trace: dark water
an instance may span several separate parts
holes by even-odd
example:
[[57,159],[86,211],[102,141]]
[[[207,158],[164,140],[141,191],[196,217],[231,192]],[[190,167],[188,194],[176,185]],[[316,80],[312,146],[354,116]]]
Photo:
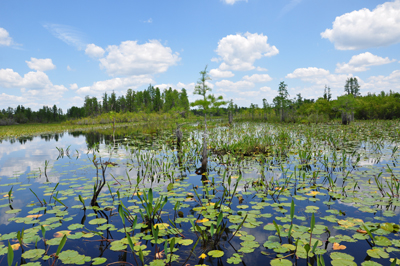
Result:
[[[398,231],[400,202],[397,197],[383,197],[374,181],[377,176],[384,182],[391,177],[386,165],[390,165],[395,174],[400,177],[396,157],[389,157],[389,148],[377,154],[371,153],[363,157],[357,167],[332,167],[332,155],[329,155],[331,165],[324,165],[319,161],[301,164],[295,154],[283,158],[267,157],[242,158],[211,156],[207,172],[202,175],[198,169],[200,165],[199,148],[188,138],[182,152],[177,152],[172,131],[144,134],[123,130],[112,135],[108,132],[79,132],[49,135],[11,141],[3,141],[0,145],[0,255],[1,265],[6,265],[8,240],[11,244],[18,244],[16,232],[25,229],[24,252],[37,248],[46,250],[47,255],[55,254],[60,239],[55,233],[65,230],[71,231],[63,251],[73,250],[87,257],[76,262],[90,266],[94,259],[100,257],[115,265],[141,264],[138,251],[133,255],[126,241],[119,249],[116,243],[125,237],[124,226],[117,208],[121,203],[139,220],[133,235],[145,253],[145,264],[154,264],[155,254],[163,250],[165,241],[175,238],[175,249],[172,265],[226,265],[233,263],[247,265],[270,264],[273,259],[282,257],[291,264],[306,265],[307,261],[312,265],[317,265],[316,257],[306,258],[298,250],[303,248],[310,238],[310,223],[313,212],[316,224],[312,238],[320,241],[315,252],[322,255],[326,265],[330,265],[332,252],[352,255],[357,265],[370,261],[390,266],[389,258],[399,257]],[[144,223],[139,211],[144,209],[136,193],[147,191],[150,187],[154,192],[154,198],[168,197],[168,201],[155,223],[169,223],[168,229],[173,228],[171,220],[181,232],[162,230],[157,248],[152,242],[152,231]],[[194,232],[190,221],[194,222],[210,236],[212,222],[198,221],[206,218],[216,223],[219,209],[212,208],[221,201],[227,207],[222,208],[224,230],[219,241],[203,241],[198,232]],[[21,257],[22,249],[18,248],[14,253],[14,261],[20,264],[32,262],[42,265],[52,264],[54,258],[25,259]],[[97,201],[98,207],[92,208],[93,186],[98,178],[102,179],[102,171],[101,162],[107,183],[103,188]],[[365,224],[373,230],[373,236],[387,238],[390,243],[372,242],[368,235],[356,232]],[[290,225],[290,208],[292,198],[295,204],[292,238],[288,239],[288,229]],[[382,249],[383,258],[372,258],[367,251],[374,248]],[[224,256],[215,259],[207,253],[213,250],[223,250]],[[238,178],[242,177],[231,200],[224,190],[233,192]],[[345,245],[347,249],[333,251],[334,242]],[[46,239],[50,245],[45,245],[42,238],[41,225],[46,229]],[[393,223],[394,229],[390,231],[382,229],[386,223]],[[279,240],[273,221],[280,227],[281,240]],[[235,237],[231,238],[245,217],[245,222]],[[239,254],[237,261],[231,261],[233,254]],[[58,264],[69,264],[73,262],[58,260]],[[79,199],[80,194],[84,200],[86,211]],[[296,255],[289,248],[298,246]],[[38,218],[25,218],[29,215],[38,215]],[[334,182],[334,186],[329,187],[329,178]],[[205,259],[199,258],[202,253],[207,255]],[[7,195],[12,188],[12,199]],[[193,241],[178,243],[184,239]],[[103,221],[98,226],[94,221]],[[227,184],[231,176],[231,185]],[[198,244],[192,249],[199,238]]]

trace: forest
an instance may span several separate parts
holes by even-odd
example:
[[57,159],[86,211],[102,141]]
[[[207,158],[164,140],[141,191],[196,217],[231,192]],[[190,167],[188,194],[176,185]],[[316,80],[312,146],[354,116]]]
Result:
[[[328,122],[334,119],[342,119],[343,124],[355,119],[361,120],[380,119],[400,119],[400,93],[391,91],[377,94],[369,93],[365,95],[360,94],[360,87],[356,78],[349,78],[344,86],[344,94],[336,99],[332,99],[330,88],[326,86],[321,92],[321,96],[316,100],[303,98],[300,93],[291,99],[284,81],[279,84],[278,94],[270,104],[264,97],[261,107],[253,103],[248,107],[240,107],[232,101],[223,101],[222,96],[218,99],[211,95],[220,104],[208,111],[214,116],[226,115],[229,111],[239,117],[249,119],[260,119],[270,121],[312,123]],[[0,111],[0,125],[32,123],[41,123],[68,122],[73,123],[80,119],[106,117],[98,121],[109,121],[110,114],[117,118],[118,122],[127,122],[129,117],[139,114],[179,114],[185,117],[192,115],[202,115],[202,110],[197,108],[190,109],[187,91],[182,87],[181,91],[170,88],[161,92],[159,88],[151,85],[143,91],[128,89],[125,95],[117,96],[114,90],[111,94],[104,93],[101,99],[94,97],[86,96],[82,107],[73,106],[64,113],[62,109],[55,106],[44,106],[35,112],[30,108],[19,105],[15,108],[9,107]],[[118,119],[122,115],[125,119]]]

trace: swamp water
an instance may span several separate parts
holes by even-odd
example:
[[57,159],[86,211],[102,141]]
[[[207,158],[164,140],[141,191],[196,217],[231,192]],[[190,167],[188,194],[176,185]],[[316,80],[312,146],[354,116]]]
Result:
[[216,127],[209,131],[209,160],[207,172],[200,171],[201,133],[184,133],[184,140],[178,152],[174,143],[175,139],[173,130],[159,131],[154,134],[142,134],[119,128],[112,136],[109,131],[63,133],[15,140],[3,140],[0,146],[0,265],[7,265],[10,259],[15,263],[33,265],[143,265],[232,265],[236,264],[255,265],[391,265],[400,254],[399,221],[399,188],[400,168],[398,164],[400,133],[399,123],[355,123],[350,126],[290,126],[246,123],[236,125],[232,128]]

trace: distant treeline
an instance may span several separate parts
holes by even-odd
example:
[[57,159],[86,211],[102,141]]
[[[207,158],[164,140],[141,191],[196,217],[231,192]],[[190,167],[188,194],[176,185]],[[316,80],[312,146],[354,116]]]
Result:
[[[323,96],[317,99],[305,99],[298,93],[296,98],[291,99],[287,91],[287,85],[281,81],[277,94],[270,105],[264,98],[262,107],[252,103],[249,107],[240,107],[231,100],[226,107],[215,108],[209,111],[211,115],[220,116],[231,112],[239,118],[250,119],[260,119],[272,121],[299,122],[326,122],[333,119],[339,119],[351,121],[355,119],[400,119],[400,93],[391,91],[387,93],[360,95],[358,82],[356,78],[349,78],[344,88],[345,94],[333,100],[330,92],[330,88],[325,86]],[[127,90],[127,94],[117,97],[114,91],[109,95],[105,92],[100,100],[95,97],[86,96],[83,107],[72,106],[64,115],[62,110],[55,105],[51,107],[44,106],[37,111],[33,111],[29,108],[21,107],[3,109],[0,113],[0,125],[19,123],[43,123],[82,120],[82,124],[103,123],[110,123],[116,118],[116,122],[124,122],[157,119],[155,114],[161,114],[166,118],[173,118],[177,115],[186,117],[190,114],[203,115],[202,111],[196,108],[190,111],[187,91],[183,88],[180,92],[171,88],[165,90],[161,93],[160,88],[151,86],[142,91]]]
[[365,96],[350,94],[343,95],[334,100],[331,99],[330,94],[326,94],[316,100],[312,99],[303,99],[299,93],[295,99],[287,99],[282,105],[276,104],[268,104],[264,98],[263,108],[259,108],[258,105],[251,104],[250,108],[242,109],[242,113],[247,113],[246,117],[253,119],[262,119],[271,121],[300,122],[306,123],[309,122],[327,122],[334,119],[342,119],[342,123],[349,123],[353,120],[392,119],[400,119],[400,93],[391,91],[387,93],[383,91],[378,94],[373,94],[369,93]]
[[160,88],[151,86],[142,91],[135,91],[129,88],[125,95],[117,97],[114,91],[109,95],[104,93],[100,102],[96,97],[86,96],[83,107],[71,106],[64,115],[62,108],[57,108],[57,106],[49,107],[45,106],[37,111],[33,111],[29,108],[20,105],[16,108],[9,107],[0,111],[0,125],[4,125],[18,123],[39,123],[60,122],[68,120],[89,117],[93,117],[112,112],[115,113],[135,113],[139,112],[150,113],[159,113],[178,112],[184,115],[190,111],[188,96],[186,91],[183,87],[180,92],[172,88],[166,89],[161,93]]
[[80,118],[90,116],[96,116],[104,113],[113,112],[117,113],[134,112],[139,112],[141,111],[146,113],[159,112],[167,112],[172,111],[185,112],[189,112],[189,102],[186,90],[183,87],[180,92],[172,88],[166,89],[161,93],[160,89],[158,87],[154,88],[151,84],[148,88],[142,91],[135,91],[131,89],[128,89],[125,96],[124,95],[117,97],[114,91],[109,95],[105,92],[102,97],[102,101],[100,101],[95,97],[85,96],[84,107],[76,107],[74,106],[67,110],[66,117],[67,119],[72,118]]

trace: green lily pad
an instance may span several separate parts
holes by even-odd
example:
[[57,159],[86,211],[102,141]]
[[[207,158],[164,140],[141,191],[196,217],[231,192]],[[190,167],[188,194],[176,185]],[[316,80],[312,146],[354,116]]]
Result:
[[389,258],[389,254],[387,253],[383,250],[379,248],[373,248],[368,250],[367,249],[367,253],[370,257],[379,259],[380,258]]
[[35,260],[41,258],[42,256],[45,252],[45,250],[41,249],[31,249],[33,250],[29,250],[23,253],[21,256],[26,259],[30,259]]
[[103,218],[97,218],[95,219],[94,219],[90,221],[89,220],[89,224],[95,225],[95,224],[99,225],[107,222],[107,219]]
[[208,252],[208,256],[210,256],[216,258],[222,257],[224,254],[224,252],[220,250],[213,250]]
[[65,264],[83,264],[86,262],[92,261],[91,260],[91,258],[87,256],[79,254],[77,251],[71,250],[67,250],[62,252],[59,254],[59,259]]
[[180,239],[178,242],[178,244],[185,245],[183,246],[188,246],[192,244],[193,242],[193,240],[191,239]]
[[336,252],[332,252],[330,255],[331,259],[332,259],[331,264],[334,266],[341,266],[339,265],[346,266],[354,266],[358,265],[354,262],[354,257],[345,253]]
[[5,213],[9,214],[13,214],[17,213],[21,211],[21,209],[15,209],[11,210],[7,210]]
[[239,254],[235,253],[232,255],[233,256],[227,259],[227,263],[232,264],[238,264],[242,262],[242,260]]
[[292,264],[292,262],[286,259],[273,259],[272,261],[271,259],[270,265],[273,266],[291,266]]
[[80,229],[84,227],[84,225],[80,224],[72,224],[68,226],[69,231],[70,230],[73,230]]
[[360,264],[363,266],[382,266],[382,264],[372,261],[364,261],[364,262]]
[[99,258],[93,258],[92,261],[93,261],[92,265],[97,265],[105,263],[107,260],[106,258],[102,258],[98,257]]
[[166,264],[164,260],[156,259],[158,260],[155,260],[151,262],[150,261],[150,266],[165,266]]
[[382,236],[376,236],[374,241],[376,245],[381,246],[390,246],[392,244],[390,240],[386,237]]

